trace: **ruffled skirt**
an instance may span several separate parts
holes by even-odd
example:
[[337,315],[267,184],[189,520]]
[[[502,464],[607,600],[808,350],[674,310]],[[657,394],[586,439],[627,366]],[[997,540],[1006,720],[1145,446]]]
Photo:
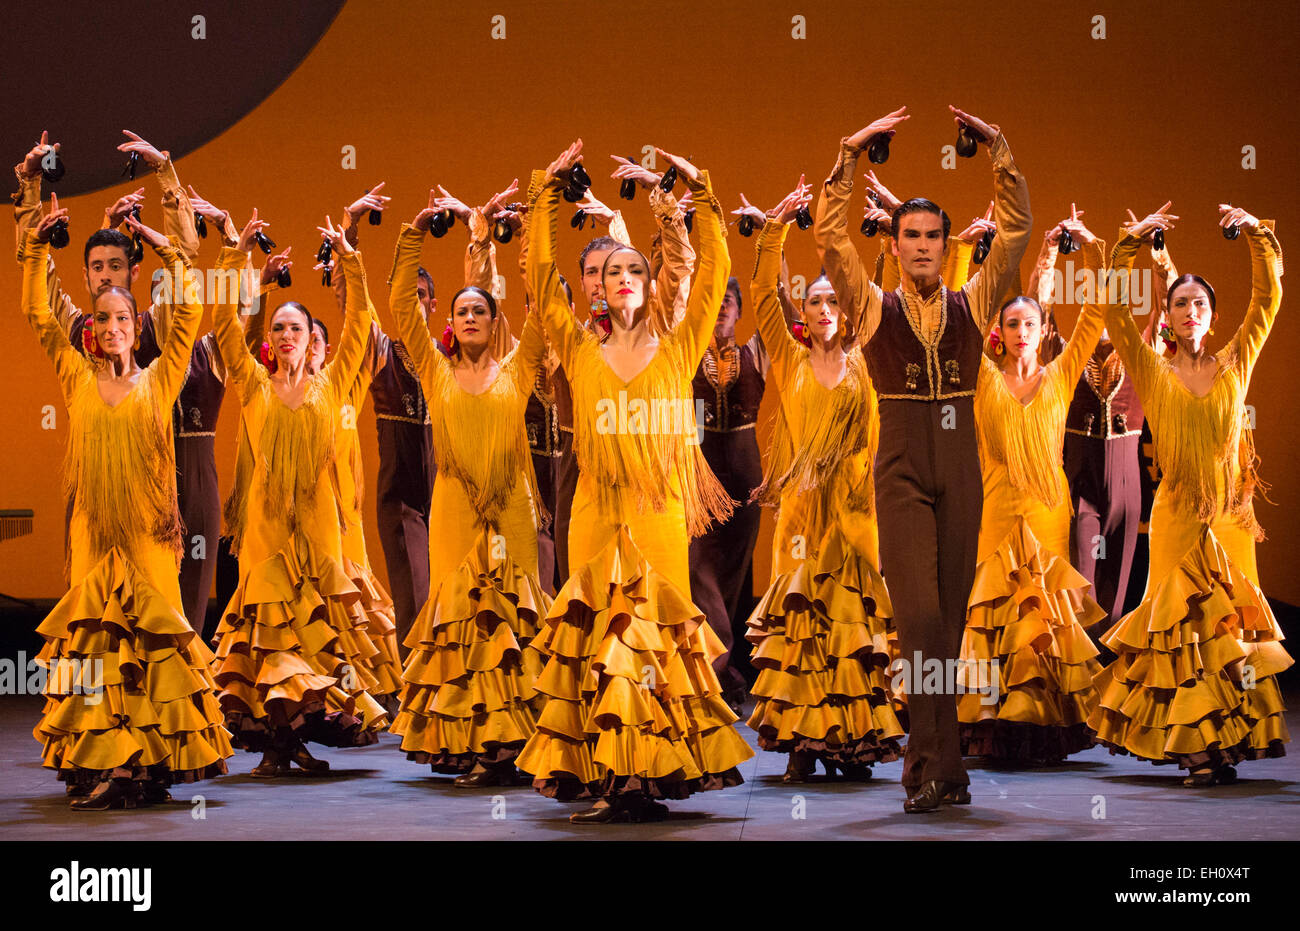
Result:
[[402,737],[401,745],[408,758],[443,773],[468,773],[477,762],[492,764],[511,762],[536,730],[536,706],[541,703],[533,684],[541,670],[541,655],[526,649],[550,604],[537,579],[502,552],[495,552],[494,531],[484,530],[458,569],[444,580],[418,616],[405,643],[411,650],[403,675],[400,707],[390,730]]
[[218,628],[214,679],[222,689],[219,698],[236,746],[251,750],[267,750],[288,739],[341,747],[373,744],[387,721],[387,713],[374,697],[400,680],[395,665],[374,637],[359,603],[362,595],[339,561],[313,552],[309,544],[296,539],[290,546],[246,570]]
[[1086,593],[1090,584],[1061,556],[1041,545],[1026,520],[1021,517],[996,549],[977,565],[962,643],[958,706],[963,754],[1029,762],[1056,762],[1094,744],[1086,723],[1098,700],[1092,681],[1102,668],[1095,658],[1098,651],[1084,629],[1104,619],[1105,611]]
[[355,625],[364,629],[380,652],[370,668],[378,684],[371,693],[392,713],[396,707],[396,694],[401,689],[400,674],[402,666],[398,643],[394,603],[368,564],[354,561],[345,554],[343,561],[344,571],[360,593],[360,598],[350,606]]
[[842,765],[865,765],[897,759],[901,753],[899,742],[904,732],[891,699],[887,670],[898,649],[886,584],[874,566],[853,548],[837,526],[832,527],[822,542],[817,555],[776,578],[750,618],[747,637],[754,645],[751,661],[760,672],[751,692],[757,702],[748,723],[757,733],[760,748],[781,753],[802,752]]
[[209,669],[212,655],[178,611],[115,546],[62,598],[37,629],[46,641],[36,661],[48,670],[45,708],[33,736],[43,744],[43,765],[58,771],[60,780],[87,789],[108,778],[127,778],[139,783],[171,784],[208,778],[227,772],[224,760],[233,754]]
[[534,776],[534,786],[543,794],[565,800],[642,793],[652,798],[684,798],[697,791],[722,788],[742,783],[737,766],[753,753],[732,725],[737,719],[720,696],[720,686],[710,663],[723,649],[702,614],[683,591],[649,565],[625,527],[620,527],[591,561],[573,571],[557,597],[532,646],[548,658],[535,686],[547,699],[532,736],[517,760],[518,767]]
[[1099,740],[1116,752],[1128,753],[1156,762],[1192,768],[1286,755],[1283,745],[1289,739],[1275,675],[1294,663],[1279,642],[1283,635],[1262,592],[1234,563],[1208,526],[1173,571],[1154,581],[1140,606],[1113,626],[1102,640],[1118,656],[1096,679],[1100,700],[1089,721]]

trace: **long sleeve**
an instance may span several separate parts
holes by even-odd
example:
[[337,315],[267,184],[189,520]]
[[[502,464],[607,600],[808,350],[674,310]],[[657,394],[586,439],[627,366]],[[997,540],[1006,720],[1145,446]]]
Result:
[[397,241],[392,272],[389,279],[390,289],[389,302],[390,312],[397,325],[399,335],[416,370],[427,398],[434,396],[438,367],[448,364],[446,359],[434,345],[426,322],[419,308],[417,277],[424,233],[410,224],[403,224]]
[[184,252],[173,245],[156,250],[167,268],[174,276],[179,268],[179,280],[173,278],[170,299],[166,308],[167,327],[157,331],[161,352],[159,358],[153,363],[160,396],[168,409],[174,403],[184,385],[203,314],[203,306],[198,300],[198,291],[190,261]]
[[848,314],[862,345],[869,341],[880,323],[882,291],[868,276],[864,265],[849,237],[848,215],[853,183],[852,179],[860,152],[842,140],[839,157],[834,169],[824,184],[817,202],[813,231],[822,265],[838,297],[842,312]]
[[[1071,385],[1077,382],[1089,357],[1093,354],[1105,324],[1103,313],[1099,306],[1107,300],[1107,294],[1090,293],[1082,306],[1069,341],[1058,357],[1063,379]],[[1082,246],[1082,254],[1092,282],[1102,280],[1101,272],[1105,259],[1105,243],[1099,239]]]
[[[28,233],[39,226],[45,215],[41,199],[41,173],[28,177],[16,170],[20,191],[14,196],[15,208],[16,253],[19,264],[24,262]],[[51,310],[63,331],[72,339],[71,328],[82,314],[62,287],[52,254],[47,246],[46,253],[46,287]]]
[[994,199],[994,216],[997,232],[984,265],[967,284],[965,290],[974,319],[986,334],[997,316],[999,298],[1015,279],[1022,258],[1028,244],[1032,222],[1027,184],[1013,160],[1006,139],[1000,131],[989,147],[994,169],[995,188]]
[[161,190],[162,197],[163,233],[182,250],[191,261],[198,255],[199,243],[194,210],[187,194],[179,181],[173,162],[168,158],[155,171]]
[[239,292],[239,276],[248,256],[236,247],[223,246],[217,262],[218,273],[224,285],[214,306],[214,328],[222,359],[229,381],[233,382],[242,404],[246,404],[257,384],[256,362],[249,347],[245,343],[245,332],[238,320]]
[[34,232],[30,232],[23,245],[23,310],[47,355],[54,364],[65,401],[70,400],[78,377],[88,363],[70,344],[63,328],[50,309],[47,274],[48,244],[37,242]]
[[[660,260],[655,274],[655,295],[652,305],[652,318],[659,333],[664,334],[672,331],[682,319],[689,301],[690,281],[696,257],[676,198],[655,186],[649,191],[649,201],[657,223],[656,248],[652,247],[652,253],[657,252]],[[652,265],[656,257],[652,255]]]
[[942,271],[942,278],[945,285],[949,290],[959,290],[965,286],[968,280],[971,256],[975,245],[955,236],[950,236],[948,240],[948,247],[945,253]]
[[[1106,329],[1127,371],[1132,375],[1139,394],[1149,394],[1154,383],[1156,365],[1160,360],[1155,350],[1144,341],[1130,312],[1130,281],[1134,263],[1141,241],[1121,230],[1119,239],[1111,254],[1109,271],[1106,276],[1108,287],[1107,302],[1102,306]],[[1112,286],[1116,297],[1114,303],[1109,300]]]
[[526,408],[537,376],[547,353],[546,338],[537,313],[529,312],[526,317],[520,339],[510,359],[511,373],[518,391],[522,408]]
[[365,354],[371,323],[370,304],[364,269],[359,251],[352,251],[339,256],[338,263],[346,277],[346,301],[343,330],[334,359],[328,369],[330,383],[338,398],[346,397],[358,375]]
[[778,390],[783,390],[788,381],[789,375],[797,359],[796,342],[788,329],[777,292],[782,251],[789,225],[770,218],[758,236],[756,263],[750,290],[751,300],[754,305],[759,336],[770,360],[770,365]]
[[533,311],[539,314],[547,335],[565,370],[571,371],[583,334],[571,310],[560,280],[560,274],[555,262],[555,250],[561,189],[559,181],[547,184],[540,182],[535,171],[533,186],[539,193],[529,212],[526,278],[533,301]]
[[1262,221],[1258,230],[1247,235],[1252,265],[1252,282],[1251,299],[1244,318],[1234,337],[1242,364],[1248,379],[1281,306],[1283,266],[1281,248],[1273,230],[1271,221]]
[[730,270],[730,258],[725,239],[725,217],[721,206],[712,192],[708,171],[701,171],[698,181],[686,180],[696,203],[696,226],[699,231],[700,243],[699,268],[684,318],[675,332],[683,349],[684,358],[691,373],[697,367],[712,337]]

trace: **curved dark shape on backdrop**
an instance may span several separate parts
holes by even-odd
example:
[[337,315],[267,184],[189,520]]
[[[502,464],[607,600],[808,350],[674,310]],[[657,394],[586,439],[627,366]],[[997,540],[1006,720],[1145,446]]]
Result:
[[[47,129],[61,147],[67,172],[59,182],[44,187],[61,195],[78,195],[122,183],[126,157],[115,149],[125,138],[120,130],[131,129],[178,159],[219,135],[254,109],[283,83],[321,38],[343,6],[343,0],[291,4],[253,0],[208,0],[190,5],[161,0],[74,0],[36,6],[21,14],[14,7],[0,45],[8,81],[0,111],[0,164],[15,165]],[[194,38],[194,17],[203,15],[206,38]],[[149,174],[143,165],[136,178]]]

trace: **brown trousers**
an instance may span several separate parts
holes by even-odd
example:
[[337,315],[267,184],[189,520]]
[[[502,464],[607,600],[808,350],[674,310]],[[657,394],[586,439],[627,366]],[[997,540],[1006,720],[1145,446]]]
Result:
[[[1092,596],[1110,614],[1092,633],[1098,636],[1123,617],[1141,518],[1141,494],[1139,453],[1140,435],[1105,439],[1066,434],[1064,446],[1064,465],[1076,512],[1073,527],[1071,559],[1075,567],[1093,585]],[[1097,537],[1104,546],[1104,558],[1097,559]]]
[[[982,503],[982,487],[972,397],[940,401],[881,400],[879,405],[881,432],[875,467],[876,505],[879,517],[882,569],[893,605],[902,656],[913,668],[911,681],[921,681],[921,662],[932,659],[945,663],[958,658],[976,562]],[[962,763],[955,693],[927,694],[909,688],[908,701],[909,733],[901,782],[911,795],[929,779],[966,785],[970,782]]]
[[[428,538],[429,512],[435,468],[432,458],[430,426],[377,418],[376,422],[380,462],[376,486],[377,525],[388,573],[389,592],[394,604],[396,629],[399,644],[403,643],[429,594]],[[404,658],[407,651],[403,645],[400,652]]]
[[[190,625],[205,641],[215,633],[215,619],[211,630],[206,629],[207,610],[217,568],[221,522],[221,508],[214,448],[215,437],[210,436],[176,437],[175,453],[178,476],[178,504],[184,527],[179,582],[185,614]],[[196,547],[196,537],[203,537],[201,548]],[[195,552],[201,553],[202,558],[195,558]]]

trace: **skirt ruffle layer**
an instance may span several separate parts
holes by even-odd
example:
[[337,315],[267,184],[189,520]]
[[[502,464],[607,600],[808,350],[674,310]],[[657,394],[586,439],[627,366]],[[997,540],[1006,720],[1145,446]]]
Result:
[[890,599],[882,576],[852,546],[836,526],[823,538],[817,557],[776,578],[750,618],[747,637],[754,645],[750,661],[760,671],[751,692],[757,701],[748,723],[757,733],[760,748],[777,752],[803,752],[844,765],[865,765],[897,759],[901,753],[899,742],[904,733],[891,699],[887,670],[897,651]]
[[46,642],[35,660],[48,671],[45,689],[46,703],[33,735],[43,744],[43,765],[58,771],[60,780],[87,788],[109,777],[168,784],[200,780],[227,772],[224,760],[233,754],[209,667],[213,656],[184,618],[117,547],[113,548],[62,598],[37,629]]
[[541,704],[533,684],[541,670],[541,655],[526,649],[551,603],[537,579],[504,554],[494,553],[493,532],[484,531],[457,570],[441,584],[418,616],[405,643],[411,650],[404,672],[400,707],[390,730],[400,735],[409,759],[432,767],[435,772],[461,773],[470,771],[476,763],[499,764],[513,760],[536,729],[536,705]]
[[1043,547],[1022,518],[995,551],[977,565],[962,643],[958,704],[963,754],[1021,761],[1053,762],[1094,745],[1085,725],[1098,700],[1093,679],[1101,671],[1096,648],[1084,629],[1105,618],[1105,611],[1086,593],[1090,584],[1063,557]]
[[535,731],[516,761],[519,768],[534,776],[534,786],[545,795],[566,800],[640,792],[652,798],[683,798],[697,791],[723,788],[744,782],[736,767],[753,753],[732,725],[737,719],[720,695],[720,686],[710,662],[724,649],[689,596],[649,565],[624,526],[589,563],[573,572],[557,596],[532,646],[548,659],[535,685],[547,698]]
[[247,570],[218,627],[215,680],[221,688],[220,701],[236,745],[251,750],[268,750],[290,732],[295,740],[339,747],[373,744],[387,722],[387,713],[374,697],[398,678],[381,646],[372,638],[364,612],[357,607],[362,595],[340,562],[313,552],[308,544],[298,542]]
[[1279,642],[1284,637],[1263,594],[1233,563],[1210,529],[1206,528],[1173,572],[1151,586],[1141,605],[1118,622],[1102,640],[1118,656],[1096,679],[1100,700],[1089,721],[1099,740],[1116,752],[1127,753],[1159,763],[1175,763],[1187,769],[1285,755],[1283,744],[1289,739],[1275,675],[1294,663]]

